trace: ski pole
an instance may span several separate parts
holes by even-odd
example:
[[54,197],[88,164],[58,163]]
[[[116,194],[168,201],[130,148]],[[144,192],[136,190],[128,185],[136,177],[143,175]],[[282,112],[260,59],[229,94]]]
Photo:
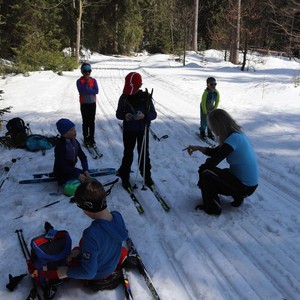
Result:
[[[51,203],[38,208],[33,211],[35,212],[41,210],[41,209],[49,207],[56,204],[60,202],[60,200],[58,200],[56,201]],[[13,219],[14,220],[22,218],[25,214],[21,215]]]
[[3,178],[1,178],[0,185],[0,190],[1,188],[8,177],[9,173],[11,170],[14,164],[17,160],[18,159],[13,159],[12,158],[10,167],[7,167],[7,165],[4,169],[5,172]]
[[[14,231],[17,233],[19,242],[26,262],[28,268],[29,258],[30,260],[30,254],[26,243],[24,238],[22,229],[21,229]],[[32,277],[33,288],[31,290],[27,298],[25,299],[32,300],[42,300],[41,296],[39,295],[34,277]]]

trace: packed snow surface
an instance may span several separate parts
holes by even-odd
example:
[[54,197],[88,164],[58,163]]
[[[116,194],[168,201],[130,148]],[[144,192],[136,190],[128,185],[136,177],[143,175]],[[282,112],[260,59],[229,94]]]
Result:
[[[138,188],[135,192],[146,213],[140,216],[127,193],[118,182],[108,199],[109,209],[121,211],[134,242],[161,298],[166,300],[257,299],[300,299],[300,196],[299,184],[300,174],[300,88],[299,84],[300,68],[299,62],[280,57],[250,56],[246,72],[240,71],[239,67],[223,60],[224,52],[211,50],[201,54],[188,53],[185,67],[170,55],[143,55],[132,57],[114,57],[92,54],[89,61],[92,65],[92,76],[97,79],[100,90],[97,102],[96,129],[96,142],[103,155],[102,159],[94,160],[87,153],[90,168],[119,167],[123,153],[122,134],[115,113],[119,97],[122,93],[125,75],[132,71],[138,71],[143,77],[143,89],[154,90],[153,97],[158,116],[151,127],[158,137],[166,135],[170,137],[159,141],[149,137],[153,179],[159,191],[171,207],[169,212],[164,211],[150,190],[142,190],[142,179],[137,170],[136,152],[132,170],[131,181],[137,183]],[[0,242],[0,299],[21,300],[26,298],[32,286],[29,276],[25,277],[13,292],[7,291],[8,274],[16,276],[28,271],[15,233],[16,229],[22,229],[28,244],[32,238],[42,233],[45,221],[49,221],[56,229],[67,229],[70,233],[74,247],[79,243],[82,232],[91,222],[58,188],[55,183],[20,185],[19,180],[32,178],[32,174],[53,169],[53,149],[47,151],[44,157],[41,152],[30,152],[23,149],[9,150],[1,147],[1,168],[8,166],[13,158],[18,159],[11,168],[8,178],[0,190],[1,237]],[[195,206],[201,202],[201,194],[197,186],[198,168],[206,159],[199,151],[190,156],[183,149],[189,145],[205,145],[195,134],[199,129],[199,106],[206,79],[211,76],[216,78],[221,98],[219,107],[228,111],[240,124],[250,139],[257,155],[260,176],[259,187],[239,208],[230,207],[231,197],[221,197],[223,213],[218,217],[206,215],[203,211],[195,211]],[[0,108],[12,106],[11,113],[2,116],[6,120],[19,116],[29,124],[33,133],[51,136],[57,134],[55,123],[60,118],[69,118],[76,124],[77,136],[81,141],[81,117],[76,81],[81,74],[78,69],[72,72],[65,72],[60,76],[50,71],[32,72],[29,76],[17,75],[0,79],[0,89],[4,90]],[[124,299],[123,287],[119,286],[116,290],[93,293],[82,288],[80,283],[71,280],[59,287],[55,299]],[[129,271],[129,278],[134,299],[146,300],[152,298],[142,278],[136,271]],[[56,201],[60,202],[45,208],[40,208]],[[226,162],[221,162],[220,167],[227,167]],[[98,178],[104,182],[110,176]],[[4,123],[1,135],[6,134]]]

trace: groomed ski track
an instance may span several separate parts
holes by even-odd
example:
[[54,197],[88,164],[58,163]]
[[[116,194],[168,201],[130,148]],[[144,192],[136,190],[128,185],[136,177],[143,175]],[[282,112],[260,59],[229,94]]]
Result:
[[[199,114],[198,109],[203,86],[199,86],[199,94],[189,93],[189,86],[200,83],[199,74],[205,78],[215,70],[195,69],[195,80],[188,80],[183,91],[176,88],[176,82],[164,75],[164,68],[157,68],[151,62],[151,58],[140,57],[130,58],[125,57],[104,59],[100,57],[98,62],[92,62],[93,76],[97,79],[100,91],[97,104],[96,129],[96,139],[99,151],[104,155],[98,162],[91,162],[92,167],[119,167],[123,151],[122,136],[115,113],[119,97],[122,90],[126,74],[132,71],[139,71],[143,78],[143,88],[154,89],[153,97],[159,118],[152,123],[152,128],[158,136],[168,133],[169,139],[158,142],[149,136],[153,179],[159,191],[171,207],[169,212],[164,211],[150,190],[142,191],[142,180],[137,171],[136,151],[131,176],[132,183],[136,181],[138,188],[135,193],[145,211],[143,215],[138,214],[129,196],[122,188],[120,184],[116,184],[108,201],[111,209],[119,210],[123,215],[131,236],[151,276],[161,299],[172,300],[253,299],[296,299],[300,294],[300,245],[299,241],[300,225],[298,216],[300,209],[299,175],[288,173],[286,180],[282,180],[282,174],[277,173],[276,164],[288,164],[288,158],[278,161],[278,156],[273,158],[267,155],[263,148],[267,140],[254,144],[260,166],[260,182],[258,190],[239,208],[230,207],[230,198],[222,197],[223,213],[220,217],[209,216],[193,209],[200,202],[200,191],[196,185],[198,178],[198,166],[205,161],[205,157],[197,154],[191,157],[181,150],[190,144],[205,144],[194,135],[199,126]],[[76,77],[69,76],[66,71],[59,89],[67,92],[64,96],[65,102],[54,103],[54,110],[47,112],[51,117],[49,124],[58,117],[67,117],[75,121],[78,131],[78,137],[81,136],[81,121],[79,105],[76,101],[78,97],[75,85]],[[128,271],[133,294],[143,295],[143,300],[152,299],[141,276],[134,272]],[[84,292],[78,287],[70,283],[58,290],[57,299],[68,299],[68,290],[75,288],[79,299],[98,299],[99,295]],[[124,291],[120,287],[114,291],[101,292],[101,300],[124,299]],[[51,219],[51,213],[65,218],[63,210],[72,204],[64,203],[48,208],[47,215]],[[46,192],[56,191],[55,183],[45,186],[27,187],[28,193],[33,193],[36,188]],[[16,207],[16,216],[30,209],[25,200]],[[166,67],[174,68],[174,77],[179,66],[171,59]],[[6,183],[6,188],[21,188],[12,180]],[[290,213],[286,215],[282,213],[282,206],[290,207]],[[39,199],[37,207],[41,206],[51,198]],[[40,90],[41,99],[47,95],[47,91]],[[70,219],[70,232],[76,222]],[[183,71],[178,76],[184,81]],[[226,109],[226,99],[221,106]],[[239,116],[239,121],[243,124],[243,117]],[[51,160],[51,154],[47,153],[47,159]],[[26,154],[25,161],[32,154]],[[26,174],[25,169],[19,174]],[[249,132],[250,137],[256,133]]]

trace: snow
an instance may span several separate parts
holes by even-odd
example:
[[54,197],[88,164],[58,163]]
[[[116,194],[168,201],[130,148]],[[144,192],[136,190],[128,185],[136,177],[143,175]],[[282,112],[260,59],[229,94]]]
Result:
[[[170,55],[141,55],[134,57],[112,57],[96,54],[89,55],[93,70],[92,74],[97,80],[101,90],[98,96],[96,123],[96,140],[99,148],[104,155],[100,160],[93,160],[89,157],[90,168],[119,167],[123,150],[121,133],[115,112],[126,74],[132,71],[139,71],[143,78],[143,88],[154,89],[154,97],[158,118],[152,124],[152,129],[159,137],[166,134],[170,137],[159,142],[150,137],[150,148],[153,178],[159,190],[171,207],[170,212],[165,212],[150,191],[141,191],[142,179],[137,173],[137,160],[133,165],[132,183],[136,181],[139,187],[135,192],[145,211],[143,215],[138,214],[129,196],[119,183],[115,185],[108,200],[110,209],[121,211],[131,236],[150,274],[161,299],[173,300],[200,299],[298,299],[300,292],[300,206],[299,202],[300,148],[300,88],[296,83],[296,77],[300,76],[300,63],[282,57],[252,56],[249,61],[249,72],[240,72],[239,67],[223,61],[224,52],[209,49],[200,56],[192,52],[187,54],[187,61],[184,67]],[[82,231],[92,222],[67,197],[57,193],[58,189],[55,183],[19,185],[18,180],[31,178],[31,174],[51,170],[53,165],[53,149],[47,151],[44,157],[41,152],[30,152],[20,149],[8,150],[1,147],[1,169],[7,166],[13,158],[18,158],[0,192],[0,212],[2,220],[0,246],[1,262],[0,299],[24,300],[31,288],[30,276],[25,277],[12,293],[4,287],[8,282],[8,273],[16,276],[28,271],[14,230],[22,228],[29,245],[30,239],[42,233],[45,220],[50,222],[56,229],[65,229],[70,232],[74,247],[78,244]],[[254,147],[258,158],[260,177],[258,189],[240,208],[230,207],[231,198],[222,196],[223,213],[218,217],[207,215],[201,211],[195,211],[194,207],[200,203],[201,195],[196,185],[198,178],[198,168],[206,159],[199,151],[190,157],[183,149],[190,144],[204,144],[196,136],[199,126],[199,105],[206,78],[212,76],[216,78],[221,97],[220,107],[228,111],[243,127]],[[0,88],[5,91],[0,108],[13,106],[11,113],[3,116],[5,120],[19,116],[29,123],[33,133],[48,135],[57,135],[55,123],[59,118],[70,118],[76,125],[79,140],[81,136],[81,118],[77,91],[75,83],[80,74],[79,69],[59,76],[49,71],[33,72],[27,77],[19,75],[0,79]],[[124,299],[124,293],[121,286],[113,291],[100,292],[95,294],[81,288],[80,284],[71,280],[59,288],[55,299]],[[134,299],[152,299],[141,276],[131,271],[129,277]],[[46,208],[40,208],[56,201],[60,202]]]

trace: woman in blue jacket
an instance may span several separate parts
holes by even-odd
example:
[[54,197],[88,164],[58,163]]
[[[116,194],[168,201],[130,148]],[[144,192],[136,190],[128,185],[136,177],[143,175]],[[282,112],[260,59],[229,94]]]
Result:
[[[240,206],[243,202],[244,198],[254,193],[258,185],[258,167],[255,153],[246,135],[243,133],[241,128],[231,116],[225,111],[221,109],[216,109],[208,114],[208,125],[219,141],[219,145],[215,148],[189,145],[186,149],[190,155],[195,151],[199,151],[210,157],[199,167],[199,180],[198,185],[201,190],[202,194],[203,203],[197,206],[196,209],[203,209],[206,213],[218,215],[221,214],[221,210],[219,194],[223,195],[232,196],[234,200],[231,204],[235,207]],[[218,164],[226,158],[229,168],[222,169],[217,167]]]
[[[148,134],[150,122],[156,118],[157,114],[153,104],[151,95],[147,91],[143,92],[140,88],[142,85],[142,78],[140,74],[136,72],[131,72],[126,76],[124,89],[122,94],[119,99],[118,106],[116,112],[116,116],[119,120],[123,120],[123,139],[124,149],[122,162],[117,174],[121,177],[123,186],[126,190],[132,187],[129,180],[131,167],[133,160],[133,154],[136,143],[137,143],[138,157],[140,173],[143,177],[144,171],[144,150],[142,151],[142,147],[144,134],[146,134],[145,147],[146,147],[145,164],[145,184],[152,187],[153,183],[151,176],[151,168],[149,152],[149,134]],[[147,124],[147,132],[144,131]]]

